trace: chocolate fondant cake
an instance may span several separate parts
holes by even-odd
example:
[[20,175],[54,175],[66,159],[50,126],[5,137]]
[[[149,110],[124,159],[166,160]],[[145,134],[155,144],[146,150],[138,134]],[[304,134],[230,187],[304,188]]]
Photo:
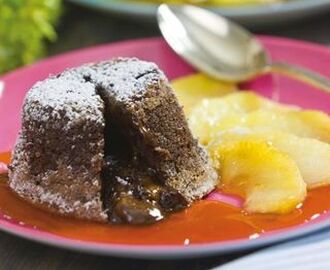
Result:
[[161,219],[169,213],[186,207],[190,202],[203,196],[213,189],[217,177],[209,162],[205,151],[192,136],[178,101],[165,76],[155,64],[133,59],[120,59],[81,66],[51,77],[34,85],[27,95],[23,106],[22,127],[14,151],[9,175],[11,188],[24,198],[35,203],[46,206],[53,211],[80,218],[117,223],[151,223]]

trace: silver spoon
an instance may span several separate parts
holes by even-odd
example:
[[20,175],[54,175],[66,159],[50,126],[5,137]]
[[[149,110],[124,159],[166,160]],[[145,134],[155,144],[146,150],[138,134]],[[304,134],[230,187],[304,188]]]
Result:
[[307,83],[325,91],[330,92],[330,80],[326,77],[304,68],[281,62],[271,62],[270,58],[262,44],[249,32],[245,29],[237,24],[221,16],[204,9],[188,5],[179,5],[171,6],[164,4],[159,6],[157,16],[160,29],[165,39],[175,52],[197,69],[206,73],[213,77],[223,80],[237,82],[242,82],[256,77],[259,75],[270,72],[274,72],[282,74]]

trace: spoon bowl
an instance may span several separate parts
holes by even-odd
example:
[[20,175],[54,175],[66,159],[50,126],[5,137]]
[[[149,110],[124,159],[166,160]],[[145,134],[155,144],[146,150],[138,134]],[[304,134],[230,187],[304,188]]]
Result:
[[244,81],[252,78],[258,73],[262,72],[265,66],[268,65],[269,58],[260,42],[256,39],[247,31],[236,23],[230,22],[226,19],[213,13],[203,9],[188,5],[182,6],[169,6],[163,3],[158,10],[158,17],[159,25],[165,39],[175,51],[191,64],[201,70],[219,79],[231,81]]
[[239,25],[219,15],[204,9],[195,6],[187,5],[175,5],[171,6],[163,4],[158,7],[157,17],[160,29],[165,39],[175,52],[197,69],[211,76],[221,80],[236,82],[243,82],[268,72],[277,72],[303,81],[319,88],[323,90],[330,91],[330,81],[326,77],[300,67],[290,65],[286,63],[272,63],[267,51],[253,34]]

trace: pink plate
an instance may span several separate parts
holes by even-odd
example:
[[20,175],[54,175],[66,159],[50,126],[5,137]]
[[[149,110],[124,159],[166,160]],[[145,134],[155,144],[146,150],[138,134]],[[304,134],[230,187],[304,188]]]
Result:
[[[178,57],[165,43],[162,39],[154,38],[124,42],[96,47],[89,49],[81,50],[44,60],[34,65],[17,70],[4,76],[0,80],[0,153],[10,150],[13,146],[20,124],[20,111],[25,92],[38,80],[42,80],[50,74],[55,74],[68,67],[76,66],[84,63],[108,59],[117,56],[135,56],[142,59],[156,62],[171,79],[192,73],[195,71]],[[215,254],[222,254],[236,252],[268,245],[317,231],[330,225],[330,215],[323,215],[309,223],[264,235],[256,239],[250,240],[245,239],[206,244],[195,244],[188,246],[141,246],[104,244],[74,240],[54,235],[46,232],[21,225],[17,222],[6,219],[0,212],[0,229],[21,237],[55,246],[93,253],[131,257],[150,258],[171,258],[205,256]],[[254,90],[264,95],[285,103],[295,104],[307,108],[319,109],[330,113],[330,96],[320,91],[311,88],[301,83],[280,76],[264,76],[244,86]],[[317,45],[291,40],[268,37],[260,37],[262,42],[269,51],[273,59],[301,65],[330,77],[330,49]]]

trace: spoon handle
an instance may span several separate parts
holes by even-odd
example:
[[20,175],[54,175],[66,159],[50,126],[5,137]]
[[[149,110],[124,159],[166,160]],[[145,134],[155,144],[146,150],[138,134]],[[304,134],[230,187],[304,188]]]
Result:
[[330,79],[322,75],[301,67],[285,63],[279,62],[274,62],[276,63],[272,63],[269,67],[268,72],[273,72],[281,74],[306,83],[317,88],[326,92],[330,93]]

